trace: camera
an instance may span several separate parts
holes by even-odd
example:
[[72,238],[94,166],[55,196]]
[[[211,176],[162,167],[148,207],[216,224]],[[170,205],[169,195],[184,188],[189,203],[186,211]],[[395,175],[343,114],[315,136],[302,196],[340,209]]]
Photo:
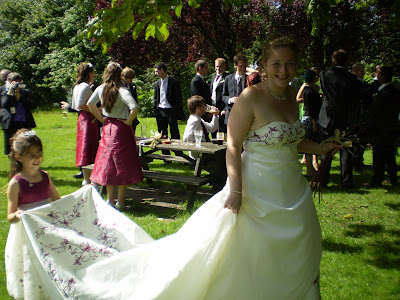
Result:
[[26,87],[26,85],[22,83],[18,83],[18,81],[15,85],[15,90],[16,88],[25,89]]

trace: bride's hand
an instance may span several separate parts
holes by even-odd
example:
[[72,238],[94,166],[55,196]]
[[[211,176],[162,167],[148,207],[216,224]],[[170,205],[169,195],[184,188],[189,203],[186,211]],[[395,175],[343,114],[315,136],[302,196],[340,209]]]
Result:
[[242,202],[242,195],[238,193],[230,193],[227,198],[225,202],[224,207],[225,208],[231,209],[233,213],[238,213],[240,209]]
[[342,147],[341,145],[331,142],[326,144],[321,145],[324,155],[325,154],[330,153],[328,152],[332,151],[332,156],[338,152]]

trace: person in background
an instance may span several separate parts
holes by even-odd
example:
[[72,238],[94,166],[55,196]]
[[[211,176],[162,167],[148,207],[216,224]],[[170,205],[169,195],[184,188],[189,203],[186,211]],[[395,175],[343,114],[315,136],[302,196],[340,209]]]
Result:
[[[206,105],[212,105],[211,95],[210,88],[207,82],[206,78],[209,73],[209,67],[207,61],[203,60],[198,60],[195,64],[196,75],[192,80],[190,86],[191,96],[197,95],[203,97]],[[211,122],[212,114],[208,112],[205,112],[201,119],[207,122]],[[206,130],[204,133],[205,141],[210,142],[209,134]]]
[[[373,92],[374,88],[370,85],[364,81],[365,69],[364,65],[360,62],[356,62],[352,67],[352,73],[356,75],[361,85],[360,90],[360,118],[359,123],[366,121],[369,109],[373,101]],[[357,172],[362,172],[365,166],[363,157],[365,149],[368,143],[364,141],[355,146],[356,150],[354,161],[354,170],[359,171]]]
[[[332,56],[333,67],[320,73],[320,81],[323,94],[323,101],[318,120],[321,132],[321,139],[324,140],[334,135],[336,129],[342,132],[350,128],[355,119],[351,115],[357,115],[359,111],[360,95],[360,84],[356,76],[345,69],[348,57],[346,52],[342,49],[334,52]],[[353,180],[353,154],[347,149],[343,147],[340,151],[341,179],[343,188],[350,188],[354,187]],[[326,186],[329,182],[331,164],[328,165],[321,181],[322,186]],[[322,156],[322,162],[326,157]]]
[[[93,171],[90,177],[91,181],[106,187],[107,190],[108,204],[121,210],[126,209],[125,198],[125,194],[127,186],[139,182],[143,180],[142,168],[140,162],[134,133],[131,126],[138,113],[139,108],[131,93],[125,88],[121,86],[121,74],[122,70],[119,64],[111,61],[106,68],[103,75],[103,84],[97,88],[87,103],[90,110],[97,119],[103,123],[103,128],[102,135],[94,165]],[[102,115],[98,110],[96,104],[101,101]],[[117,187],[118,195],[118,201],[115,203],[115,187]]]
[[[300,119],[302,119],[304,111],[303,94],[304,89],[307,83],[303,83],[297,93],[296,99],[299,104],[299,107]],[[317,80],[317,81],[311,84],[312,88],[319,93],[320,92],[320,88],[317,84],[319,76],[319,71],[317,67],[313,67],[310,69],[316,72]],[[312,155],[313,161],[312,165],[315,170],[319,170],[318,156],[316,155]],[[301,162],[302,164],[306,164],[306,155],[304,154],[302,159]]]
[[[134,70],[128,67],[126,67],[122,70],[121,77],[121,86],[125,87],[129,90],[133,97],[136,102],[138,103],[138,98],[137,89],[135,83],[133,83],[133,79],[135,78],[135,74]],[[136,117],[132,123],[132,128],[136,136],[136,128],[139,123],[140,125],[140,122]]]
[[247,86],[251,86],[260,83],[262,80],[262,78],[260,73],[256,71],[251,73],[247,76]]
[[0,72],[0,77],[3,84],[8,90],[9,84],[9,82],[7,82],[7,79],[8,75],[12,72],[10,70],[6,69],[2,69]]
[[248,63],[246,56],[239,54],[234,57],[234,64],[236,71],[234,74],[231,74],[226,77],[223,90],[223,95],[222,97],[225,104],[225,112],[226,110],[225,119],[225,124],[228,124],[229,115],[232,108],[242,91],[247,87],[246,78],[246,70]]
[[[222,99],[222,95],[225,79],[228,74],[225,70],[226,70],[226,60],[223,58],[217,58],[215,61],[215,69],[216,73],[212,76],[210,88],[212,105],[218,108],[221,113],[219,120],[219,126],[218,131],[222,132],[226,132],[226,125],[224,121],[225,117],[223,112],[225,108],[225,104]],[[210,133],[215,139],[217,131]]]
[[37,127],[31,112],[34,106],[31,96],[31,93],[22,82],[22,77],[19,73],[13,72],[8,74],[7,80],[9,83],[9,87],[7,93],[2,93],[1,108],[5,109],[11,117],[3,129],[5,134],[5,154],[10,153],[10,145],[9,140],[18,130],[23,128],[30,129]]
[[41,164],[43,160],[43,149],[41,140],[33,130],[21,129],[12,137],[12,142],[10,156],[10,179],[7,189],[8,207],[7,220],[11,223],[5,250],[5,262],[7,281],[7,289],[9,294],[16,299],[44,299],[43,291],[40,286],[40,282],[35,267],[27,255],[28,251],[28,246],[25,242],[25,233],[20,222],[20,216],[27,210],[47,204],[61,198],[48,174],[40,169]]
[[[206,141],[204,133],[205,132],[209,133],[217,130],[219,125],[219,110],[214,106],[211,107],[212,118],[210,123],[205,121],[201,118],[206,111],[205,98],[196,95],[191,97],[187,101],[187,105],[188,109],[191,114],[187,122],[183,138],[184,142],[195,142],[194,132],[198,130],[203,132],[202,142]],[[210,174],[210,181],[213,186],[212,191],[217,192],[222,189],[226,181],[227,173],[225,159],[226,161],[225,152],[219,152],[213,156],[206,153],[202,153],[202,162],[205,168]],[[194,152],[190,152],[190,156],[195,159],[198,157],[198,153]]]
[[[178,120],[182,120],[185,119],[184,113],[182,107],[182,93],[179,80],[168,75],[167,70],[167,65],[161,61],[155,67],[155,74],[159,79],[154,84],[154,112],[157,124],[158,132],[167,138],[168,134],[168,125],[170,130],[170,137],[173,139],[180,139],[180,135],[178,125]],[[162,153],[168,155],[170,151],[163,150]]]
[[9,142],[10,134],[8,133],[11,120],[11,116],[9,112],[4,108],[2,108],[2,104],[1,103],[4,98],[5,101],[5,96],[7,93],[9,89],[10,83],[7,79],[8,76],[10,72],[8,69],[2,69],[0,73],[1,79],[3,84],[0,88],[0,117],[1,127],[3,131],[4,141],[4,154],[8,154],[9,152],[9,147],[10,149]]
[[[99,138],[99,127],[93,115],[86,104],[93,92],[90,87],[89,83],[94,81],[94,69],[92,64],[88,63],[80,63],[76,70],[76,79],[73,91],[71,108],[79,112],[77,124],[76,151],[76,158],[75,163],[76,167],[80,167],[90,165],[94,163],[97,151]],[[83,169],[83,180],[82,185],[90,184],[90,170]]]
[[[317,73],[312,69],[306,71],[304,75],[305,85],[303,91],[304,113],[302,119],[302,123],[306,131],[305,137],[310,140],[317,142],[320,142],[318,125],[317,122],[318,117],[321,107],[322,103],[321,98],[319,94],[314,88],[315,84],[318,80]],[[312,177],[316,172],[313,166],[313,159],[311,154],[305,154],[306,160],[306,166],[307,170],[305,176]]]
[[400,128],[399,118],[400,110],[400,91],[392,84],[393,70],[390,66],[382,66],[378,72],[377,76],[380,84],[375,100],[370,109],[368,119],[368,127],[372,137],[373,157],[373,168],[374,172],[370,182],[370,187],[380,187],[384,178],[385,170],[385,164],[390,184],[393,186],[398,185],[397,174],[396,153],[397,149],[395,142],[399,137],[398,133]]
[[[206,106],[204,98],[198,95],[190,97],[187,101],[187,105],[188,109],[191,114],[188,119],[183,138],[184,141],[189,142],[195,142],[194,132],[197,130],[206,131],[210,133],[216,131],[218,128],[219,122],[219,113],[218,109],[214,106],[212,106],[213,110],[211,110],[213,116],[211,122],[204,121],[201,117],[206,111]],[[202,142],[206,141],[204,134],[203,133]]]

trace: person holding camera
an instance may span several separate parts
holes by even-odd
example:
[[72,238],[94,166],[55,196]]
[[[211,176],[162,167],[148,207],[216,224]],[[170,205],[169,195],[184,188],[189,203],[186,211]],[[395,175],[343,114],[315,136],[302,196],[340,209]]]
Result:
[[2,93],[1,98],[1,108],[5,109],[11,116],[10,121],[2,124],[3,126],[5,142],[5,154],[9,154],[10,150],[10,145],[9,140],[18,130],[23,128],[30,129],[35,128],[36,126],[31,110],[33,107],[33,102],[31,98],[31,93],[22,82],[22,77],[19,73],[13,72],[8,75],[7,79],[10,83],[7,93]]

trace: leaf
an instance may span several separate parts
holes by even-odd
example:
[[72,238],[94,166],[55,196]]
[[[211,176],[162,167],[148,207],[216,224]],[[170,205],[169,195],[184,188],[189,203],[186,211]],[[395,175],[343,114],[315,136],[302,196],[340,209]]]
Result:
[[145,22],[141,21],[137,23],[134,28],[132,32],[132,35],[134,39],[137,39],[143,29],[146,24]]
[[197,8],[200,6],[201,0],[189,0],[188,3],[190,7]]
[[146,29],[145,35],[145,39],[148,40],[150,36],[154,37],[155,35],[156,30],[155,19],[153,19],[149,24]]
[[353,218],[352,214],[347,214],[342,217],[345,219],[352,219]]
[[181,13],[183,6],[183,4],[181,3],[177,5],[175,9],[175,14],[178,16],[176,17],[181,17]]

